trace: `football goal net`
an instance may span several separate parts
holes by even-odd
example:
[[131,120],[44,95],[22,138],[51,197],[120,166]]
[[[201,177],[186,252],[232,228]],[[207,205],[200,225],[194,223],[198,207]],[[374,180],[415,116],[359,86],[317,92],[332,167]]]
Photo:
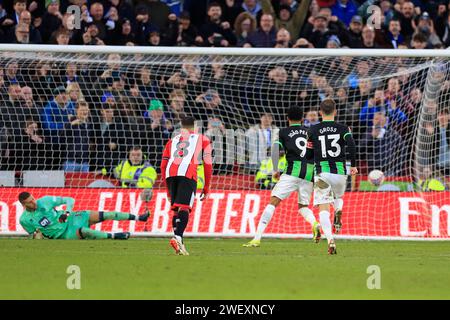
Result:
[[[350,126],[356,143],[358,175],[349,179],[344,199],[341,237],[369,239],[450,239],[450,195],[449,191],[450,153],[450,107],[449,50],[376,50],[167,48],[86,46],[41,46],[1,45],[0,57],[0,235],[25,234],[18,222],[23,209],[16,198],[21,191],[27,190],[37,198],[47,195],[63,195],[75,198],[75,210],[110,210],[140,213],[146,208],[140,193],[145,189],[153,189],[153,198],[147,203],[152,212],[150,222],[142,223],[133,221],[104,223],[97,227],[103,230],[124,230],[145,236],[171,234],[170,208],[159,170],[163,148],[168,139],[180,129],[180,120],[185,116],[195,116],[197,130],[212,139],[214,160],[211,193],[205,202],[196,201],[187,230],[187,235],[248,237],[253,235],[276,180],[272,177],[271,146],[278,138],[279,129],[287,126],[286,110],[293,105],[303,109],[305,127],[322,121],[318,109],[321,100],[333,98],[337,106],[336,120]],[[310,227],[298,213],[296,194],[291,196],[278,207],[265,233],[267,237],[310,237]],[[197,185],[200,193],[204,183],[203,168],[199,165]],[[282,156],[278,170],[284,170],[286,164]]]

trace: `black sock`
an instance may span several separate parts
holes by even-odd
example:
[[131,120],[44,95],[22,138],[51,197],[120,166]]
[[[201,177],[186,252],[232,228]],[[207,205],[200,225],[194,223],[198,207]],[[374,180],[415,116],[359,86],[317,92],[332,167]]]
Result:
[[103,222],[104,220],[104,212],[103,211],[99,211],[99,222]]
[[189,212],[185,210],[182,210],[178,212],[178,217],[179,221],[177,223],[175,234],[176,235],[182,237],[183,237],[183,234],[187,226],[189,218]]
[[129,219],[127,220],[138,220],[135,215],[131,214],[129,214]]

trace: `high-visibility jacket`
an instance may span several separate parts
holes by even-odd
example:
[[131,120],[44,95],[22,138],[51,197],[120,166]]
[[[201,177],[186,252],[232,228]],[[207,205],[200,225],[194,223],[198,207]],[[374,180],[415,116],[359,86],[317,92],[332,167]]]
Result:
[[[262,161],[260,167],[259,171],[257,173],[255,178],[255,182],[261,186],[263,188],[268,188],[273,186],[278,180],[272,177],[273,167],[273,163],[271,158],[269,158]],[[286,169],[287,165],[286,156],[284,155],[279,159],[278,164],[278,170],[282,172]]]
[[205,177],[203,164],[197,166],[197,189],[199,190],[203,190],[205,182]]
[[132,165],[130,161],[126,160],[121,162],[114,170],[115,177],[121,181],[121,186],[124,188],[130,187],[145,188],[152,188],[154,183],[157,178],[157,172],[151,165],[148,161],[144,161],[139,165]]
[[420,180],[419,179],[418,184],[421,190],[424,191],[445,191],[446,188],[444,183],[441,181],[437,179],[431,178],[433,179]]

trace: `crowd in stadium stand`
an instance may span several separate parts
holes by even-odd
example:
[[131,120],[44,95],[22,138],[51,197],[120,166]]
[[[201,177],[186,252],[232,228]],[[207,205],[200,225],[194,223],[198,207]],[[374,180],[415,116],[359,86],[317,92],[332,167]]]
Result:
[[[275,47],[280,48],[295,47],[336,48],[340,47],[359,48],[440,48],[450,46],[450,36],[449,9],[447,0],[434,1],[406,0],[391,1],[387,0],[226,0],[127,0],[47,0],[43,1],[13,0],[0,3],[0,42],[9,43],[44,44],[165,46],[242,47]],[[75,28],[72,5],[78,6],[81,20],[79,28]],[[373,10],[375,4],[379,9]]]
[[[0,116],[1,170],[60,169],[68,171],[85,172],[104,169],[110,175],[121,161],[127,158],[131,147],[142,147],[144,159],[158,169],[163,145],[185,114],[191,114],[206,123],[207,134],[213,135],[228,128],[244,128],[250,145],[248,157],[257,159],[244,167],[254,173],[267,169],[267,151],[259,155],[260,144],[270,147],[271,137],[277,127],[285,125],[283,111],[291,104],[304,105],[307,123],[312,124],[318,122],[317,105],[327,96],[334,97],[340,111],[338,118],[352,127],[359,146],[364,149],[361,156],[368,169],[381,169],[388,175],[403,175],[413,147],[411,137],[423,93],[425,75],[419,73],[414,79],[399,76],[384,80],[368,79],[377,65],[370,61],[341,58],[327,61],[326,69],[339,70],[340,79],[331,79],[319,70],[307,75],[301,74],[302,67],[275,66],[266,73],[257,75],[257,66],[239,74],[256,75],[251,79],[236,78],[236,68],[216,62],[201,68],[192,63],[184,63],[180,70],[135,66],[133,70],[122,67],[119,55],[111,54],[102,68],[87,68],[82,62],[72,61],[56,63],[43,59],[25,63],[17,59],[2,59],[0,67]],[[97,1],[75,0],[53,0],[37,1],[0,1],[0,43],[87,45],[237,47],[314,48],[444,48],[450,45],[450,1],[304,0],[217,0],[151,0],[141,1],[111,0]],[[450,166],[450,116],[448,110],[439,110],[438,126],[430,119],[422,133],[436,138],[435,162],[423,165],[437,165],[448,173]],[[71,5],[80,6],[81,18],[80,29],[73,28],[74,18]],[[215,173],[234,173],[233,163],[215,165]],[[245,86],[258,87],[258,80],[268,84],[256,92],[246,93]],[[392,73],[404,71],[405,65],[392,63]],[[261,108],[261,101],[278,101],[277,105]],[[237,105],[243,106],[239,113],[233,108]],[[378,6],[379,10],[371,11],[372,5]],[[290,94],[295,89],[299,94]]]

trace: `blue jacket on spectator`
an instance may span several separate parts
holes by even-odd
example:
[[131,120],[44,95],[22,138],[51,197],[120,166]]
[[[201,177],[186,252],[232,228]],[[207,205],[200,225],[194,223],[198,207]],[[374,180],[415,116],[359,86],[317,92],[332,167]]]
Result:
[[171,13],[173,13],[177,15],[177,17],[179,17],[181,12],[183,11],[182,1],[178,0],[161,0],[161,2],[165,3],[169,6]]
[[347,4],[346,5],[342,4],[340,0],[339,0],[331,7],[332,15],[337,16],[339,20],[343,22],[347,27],[350,25],[351,20],[354,15],[357,15],[357,8],[355,4],[354,4],[352,0],[348,0]]
[[42,117],[42,125],[43,129],[52,131],[56,131],[64,128],[65,123],[69,122],[69,115],[75,115],[75,106],[72,102],[68,102],[65,107],[66,108],[61,108],[53,98],[48,104],[44,107]]
[[389,101],[385,101],[385,105],[369,107],[368,102],[370,101],[366,101],[361,110],[359,119],[361,123],[361,125],[369,127],[373,125],[372,121],[375,113],[380,112],[384,112],[389,118],[390,122],[395,122],[399,124],[406,121],[407,117],[399,108],[393,109]]
[[251,44],[252,47],[274,47],[276,43],[276,34],[277,32],[275,28],[272,28],[270,32],[266,34],[263,30],[259,29],[258,30],[251,33],[249,35],[246,40],[246,44],[247,43]]

